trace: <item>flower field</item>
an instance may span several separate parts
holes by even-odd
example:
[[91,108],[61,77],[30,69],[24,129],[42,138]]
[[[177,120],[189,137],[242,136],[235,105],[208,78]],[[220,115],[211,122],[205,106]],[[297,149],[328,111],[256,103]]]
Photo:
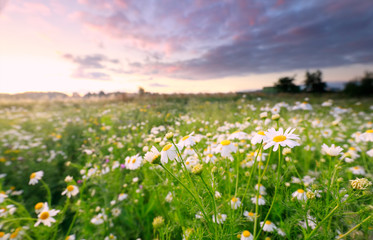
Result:
[[329,99],[321,97],[299,98],[292,97],[274,98],[239,95],[219,97],[179,97],[164,99],[140,99],[128,102],[100,101],[78,101],[0,104],[0,240],[17,239],[70,239],[157,239],[161,240],[186,239],[373,239],[373,206],[372,183],[373,155],[373,107],[371,99]]

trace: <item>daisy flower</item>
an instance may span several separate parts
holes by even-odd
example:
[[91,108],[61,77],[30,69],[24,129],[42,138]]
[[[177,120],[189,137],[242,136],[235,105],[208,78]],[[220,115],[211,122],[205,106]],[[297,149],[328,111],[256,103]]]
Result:
[[0,240],[5,240],[9,239],[10,235],[9,233],[5,234],[5,232],[1,232],[0,230]]
[[106,221],[106,216],[101,213],[95,216],[95,217],[91,219],[91,223],[97,225],[99,225],[103,223],[104,221],[105,219]]
[[295,141],[293,141],[299,139],[298,135],[292,134],[295,130],[296,129],[289,128],[285,130],[285,133],[281,127],[277,132],[273,127],[266,132],[265,133],[266,137],[267,135],[267,140],[265,140],[265,144],[263,149],[265,150],[273,146],[273,151],[277,151],[279,145],[283,147],[289,146],[288,147],[292,148],[295,146],[299,146],[300,144]]
[[360,135],[360,139],[366,142],[373,142],[373,129],[370,129],[368,130],[364,133]]
[[219,146],[220,152],[222,157],[232,157],[231,155],[232,151],[234,154],[237,150],[237,147],[229,140],[222,140]]
[[262,228],[263,226],[263,231],[269,232],[273,232],[276,228],[275,224],[270,221],[267,220],[266,222],[261,222],[260,224]]
[[255,145],[262,142],[263,141],[267,140],[267,138],[264,132],[265,131],[258,131],[258,132],[254,134],[253,139],[252,137],[251,142],[254,146]]
[[219,199],[220,197],[221,199],[221,193],[217,191],[215,191],[215,198]]
[[176,147],[172,144],[168,144],[164,146],[161,152],[161,163],[164,164],[168,163],[168,160],[172,160],[171,161],[176,159],[178,155]]
[[295,198],[296,198],[300,201],[306,201],[307,199],[306,192],[302,189],[298,189],[298,190],[293,193],[292,192],[292,197]]
[[7,198],[8,197],[7,193],[6,195],[4,191],[1,191],[0,194],[0,203],[3,203],[6,197]]
[[286,234],[282,229],[278,228],[277,227],[277,232],[279,235],[284,237],[285,235],[286,237]]
[[313,217],[309,215],[307,217],[307,221],[306,223],[306,221],[300,221],[299,224],[305,229],[307,229],[307,223],[308,222],[308,227],[312,229],[313,229],[317,226],[316,222],[316,218]]
[[211,154],[206,154],[208,155],[204,158],[204,162],[207,163],[212,162],[214,164],[217,158],[216,159],[216,155],[215,157],[214,155],[210,153]]
[[357,166],[353,167],[349,168],[349,169],[353,174],[358,175],[365,175],[366,173],[363,167],[359,166]]
[[55,210],[53,209],[49,210],[49,208],[47,204],[43,204],[45,205],[43,208],[42,212],[38,215],[38,219],[34,226],[36,227],[37,226],[41,223],[49,227],[52,225],[50,224],[57,221],[52,217],[55,216],[60,212],[59,210]]
[[340,155],[343,150],[341,147],[337,146],[336,147],[333,143],[329,148],[325,143],[322,146],[322,153],[325,154],[329,155],[330,156],[336,156]]
[[151,150],[145,154],[144,159],[146,161],[152,164],[154,164],[159,163],[160,151],[159,153],[158,149],[153,146],[152,146]]
[[[258,205],[265,205],[266,203],[265,199],[261,196],[263,195],[259,195],[258,198]],[[255,197],[251,198],[252,203],[255,204],[256,204],[257,199],[256,195]]]
[[73,185],[68,185],[66,189],[65,188],[65,192],[64,190],[61,195],[67,195],[68,198],[72,198],[70,197],[75,196],[79,193],[79,188],[77,186]]
[[239,140],[243,140],[248,139],[248,134],[244,132],[238,130],[238,131],[233,132],[228,138],[230,140],[238,139]]
[[192,132],[192,133],[188,135],[183,137],[179,142],[178,144],[180,147],[181,148],[186,147],[190,147],[195,145],[196,144],[196,140],[194,136],[193,137],[194,132]]
[[118,195],[118,201],[124,201],[122,200],[127,199],[128,195],[129,194],[121,193]]
[[248,231],[246,230],[242,232],[240,240],[253,240],[253,235]]
[[241,203],[240,198],[233,197],[230,202],[231,207],[232,209],[236,209],[241,206]]
[[243,215],[247,218],[247,220],[251,221],[252,223],[255,219],[255,216],[256,214],[252,212],[244,211]]
[[121,209],[117,208],[113,208],[111,211],[111,212],[114,217],[118,217],[120,215],[121,211]]
[[42,212],[45,206],[48,207],[48,203],[47,202],[43,203],[44,202],[41,202],[37,203],[34,207],[36,214],[38,214]]
[[117,238],[115,235],[111,234],[110,235],[105,237],[104,240],[116,240]]
[[373,157],[373,148],[371,149],[368,151],[367,150],[367,154],[369,157]]
[[17,209],[14,205],[10,204],[12,205],[7,205],[6,207],[0,208],[0,218],[4,218],[8,216],[9,215],[13,215],[14,213]]
[[369,181],[369,180],[365,178],[361,178],[361,179],[358,178],[354,180],[350,180],[351,187],[354,189],[364,190],[365,189],[371,185],[373,184]]
[[[266,195],[266,188],[261,184],[260,183],[259,192],[261,195]],[[258,190],[258,184],[255,185],[255,190],[259,191]]]
[[227,216],[226,214],[222,214],[218,213],[217,215],[217,219],[216,219],[217,221],[215,222],[215,215],[212,216],[212,219],[214,223],[222,224],[225,220],[226,220]]
[[76,238],[75,234],[67,236],[65,240],[75,240]]
[[44,174],[44,172],[42,171],[38,171],[33,173],[30,175],[30,178],[29,185],[33,185],[37,184],[39,180],[41,180]]
[[169,192],[166,197],[165,200],[166,202],[170,203],[172,201],[173,197],[172,193],[170,192]]
[[138,153],[137,155],[131,157],[127,157],[125,160],[125,165],[127,169],[133,170],[137,169],[141,166],[142,160],[143,160],[141,156],[140,157]]

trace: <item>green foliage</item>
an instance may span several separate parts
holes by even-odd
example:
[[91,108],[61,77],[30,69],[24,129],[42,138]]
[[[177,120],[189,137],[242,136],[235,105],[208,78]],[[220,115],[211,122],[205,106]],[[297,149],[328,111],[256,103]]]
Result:
[[[34,104],[1,105],[0,125],[0,175],[0,190],[8,197],[0,197],[0,232],[18,234],[20,239],[63,239],[73,234],[79,239],[109,239],[110,234],[120,239],[196,239],[235,239],[247,230],[258,239],[333,239],[340,234],[349,234],[343,239],[372,239],[371,223],[372,187],[368,186],[365,190],[353,189],[349,181],[364,177],[371,181],[372,158],[366,153],[372,148],[372,143],[357,137],[372,128],[371,117],[372,112],[370,99],[360,99],[359,105],[354,99],[336,99],[325,102],[326,98],[308,99],[314,110],[301,110],[303,100],[298,97],[272,98],[241,95],[188,97],[149,99],[145,95],[141,100],[130,102],[71,102]],[[150,164],[144,160],[138,168],[132,170],[125,166],[138,155],[143,157],[154,145],[159,151],[170,141],[176,143],[193,132],[198,143],[190,148],[181,148],[177,160],[170,160],[162,166]],[[261,131],[272,129],[294,127],[300,146],[296,146],[288,152],[263,148],[263,144],[252,144],[251,139]],[[46,202],[50,199],[49,208],[61,211],[52,217],[56,220],[50,227],[43,225],[33,226],[40,217],[35,211],[35,205],[40,202]],[[221,141],[233,136],[237,130],[245,134],[241,140],[229,138],[238,148],[231,158],[222,156]],[[344,155],[330,156],[322,152],[322,143],[342,146]],[[302,202],[292,195],[299,189],[315,193],[315,197]],[[43,179],[34,185],[29,184],[31,174],[38,171],[44,171]],[[275,224],[278,229],[271,232],[264,231],[259,223],[267,220]],[[63,193],[70,184],[79,188],[79,193],[69,198]],[[195,175],[191,170],[196,162],[203,164],[203,170]],[[266,205],[259,205],[253,200],[259,193],[266,200]],[[214,223],[213,215],[226,215],[225,221],[220,224]],[[156,228],[153,227],[153,220],[160,215],[165,221]],[[244,216],[245,211],[255,213],[257,209],[257,221]],[[366,175],[355,174],[351,171],[355,167],[364,168]],[[281,82],[287,86],[292,86],[293,78],[286,78]],[[255,187],[259,182],[267,189],[260,193]],[[242,202],[236,209],[232,208],[232,203],[238,199]],[[174,132],[173,139],[165,139],[166,132]],[[266,119],[260,118],[259,114],[264,111],[269,113]],[[3,210],[12,205],[17,209],[13,212]],[[271,120],[271,116],[278,113],[281,120]]]

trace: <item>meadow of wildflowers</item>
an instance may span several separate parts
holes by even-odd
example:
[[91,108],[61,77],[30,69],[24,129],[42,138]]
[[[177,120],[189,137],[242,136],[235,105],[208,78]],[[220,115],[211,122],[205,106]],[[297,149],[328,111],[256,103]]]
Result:
[[49,103],[0,104],[0,240],[17,239],[106,239],[239,239],[243,240],[268,239],[373,239],[373,210],[372,179],[373,157],[373,106],[370,100],[337,99],[331,100],[315,97],[304,99],[281,98],[273,99],[241,95],[236,97],[208,98],[183,98],[133,101],[129,102],[93,102],[85,101]]

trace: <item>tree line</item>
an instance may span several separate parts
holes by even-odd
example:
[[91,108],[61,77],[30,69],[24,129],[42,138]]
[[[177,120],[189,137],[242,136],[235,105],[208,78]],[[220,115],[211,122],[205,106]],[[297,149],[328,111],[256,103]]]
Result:
[[[276,82],[274,86],[277,92],[286,93],[298,93],[302,92],[315,93],[320,93],[327,92],[327,83],[323,82],[322,75],[322,71],[318,70],[314,72],[307,71],[305,75],[304,84],[304,89],[294,83],[295,79],[295,76],[289,77],[282,77]],[[348,95],[352,96],[373,95],[373,72],[366,72],[364,76],[355,79],[346,83],[344,87],[343,92]]]

